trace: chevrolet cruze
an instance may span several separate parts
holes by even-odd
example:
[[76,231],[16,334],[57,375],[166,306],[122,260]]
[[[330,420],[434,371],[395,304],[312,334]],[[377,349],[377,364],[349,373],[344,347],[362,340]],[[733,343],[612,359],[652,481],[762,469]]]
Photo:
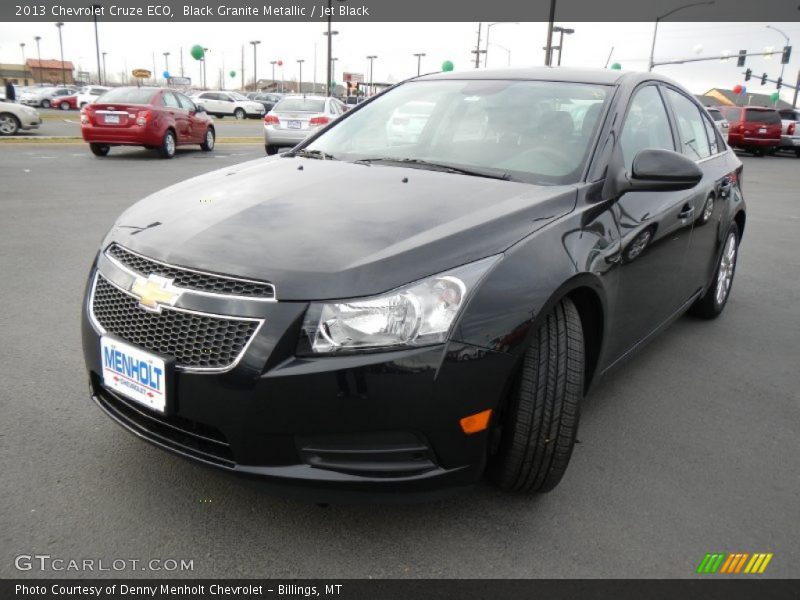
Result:
[[[206,464],[310,492],[430,492],[473,484],[485,475],[505,491],[550,491],[565,473],[575,442],[582,399],[595,381],[686,310],[706,319],[720,315],[729,299],[745,219],[741,162],[724,142],[708,113],[679,85],[653,73],[543,69],[438,73],[406,81],[359,105],[288,152],[196,177],[147,197],[124,212],[103,241],[88,279],[83,316],[83,345],[93,399],[104,412],[129,431],[162,448]],[[424,124],[415,119],[406,132],[396,117],[425,105]]]

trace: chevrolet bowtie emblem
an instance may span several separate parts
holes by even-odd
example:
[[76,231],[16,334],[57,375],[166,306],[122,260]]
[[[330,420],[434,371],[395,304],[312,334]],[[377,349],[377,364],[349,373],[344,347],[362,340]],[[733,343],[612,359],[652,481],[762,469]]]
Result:
[[175,288],[172,284],[172,279],[165,278],[157,275],[151,274],[146,279],[142,277],[137,277],[131,286],[130,291],[139,298],[139,306],[144,309],[153,312],[160,312],[163,305],[173,306],[181,296],[182,290]]

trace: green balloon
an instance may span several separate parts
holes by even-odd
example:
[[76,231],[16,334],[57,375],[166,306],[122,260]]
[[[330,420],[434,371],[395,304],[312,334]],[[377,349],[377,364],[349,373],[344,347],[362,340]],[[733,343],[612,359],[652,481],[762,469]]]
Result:
[[234,78],[236,75],[236,71],[232,70],[229,72],[229,76],[232,78]]
[[779,100],[780,96],[779,92],[773,92],[770,96],[770,100],[773,102],[777,102]]
[[331,81],[330,87],[332,88],[330,89],[335,89],[337,85],[338,84],[334,81]]
[[442,71],[446,72],[453,71],[454,69],[454,65],[452,61],[448,60],[447,60],[442,63]]
[[616,62],[612,64],[610,68],[613,70],[620,70],[622,69],[622,65],[619,63]]
[[200,45],[194,45],[190,51],[191,56],[196,60],[200,60],[204,58],[204,48]]

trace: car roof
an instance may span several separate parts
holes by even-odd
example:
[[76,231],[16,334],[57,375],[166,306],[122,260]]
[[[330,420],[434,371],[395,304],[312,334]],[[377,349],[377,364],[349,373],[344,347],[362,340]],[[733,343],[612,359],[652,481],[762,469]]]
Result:
[[[557,81],[609,85],[618,84],[622,79],[636,74],[636,72],[605,69],[596,69],[557,67],[529,67],[527,68],[484,69],[432,73],[415,78],[415,80],[444,80],[448,79],[463,80],[481,80],[504,79]],[[648,72],[649,78],[670,81],[661,76]]]

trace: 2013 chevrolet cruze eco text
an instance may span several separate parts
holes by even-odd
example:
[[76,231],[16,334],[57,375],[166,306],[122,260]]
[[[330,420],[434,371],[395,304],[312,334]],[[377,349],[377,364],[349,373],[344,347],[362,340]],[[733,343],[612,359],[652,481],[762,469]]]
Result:
[[[400,84],[358,106],[286,154],[255,160],[190,179],[149,196],[126,211],[108,233],[89,275],[83,314],[83,346],[94,400],[114,420],[147,441],[197,461],[312,492],[430,492],[472,484],[486,474],[505,490],[547,491],[564,475],[575,442],[581,401],[591,384],[686,309],[706,319],[718,316],[728,301],[745,220],[740,161],[722,139],[708,114],[685,89],[660,75],[544,68],[432,74]],[[415,121],[402,136],[395,118],[407,106],[426,106],[424,123]]]

